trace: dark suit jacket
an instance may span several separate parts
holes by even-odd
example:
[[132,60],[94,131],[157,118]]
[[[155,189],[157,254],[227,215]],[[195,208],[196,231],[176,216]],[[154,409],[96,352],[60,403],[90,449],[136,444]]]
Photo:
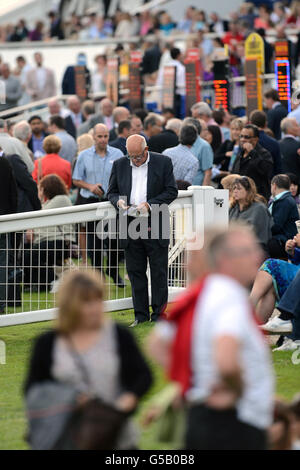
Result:
[[291,137],[286,137],[279,142],[282,156],[282,166],[283,172],[288,173],[293,173],[299,177],[300,177],[300,157],[297,153],[300,147],[300,142],[295,139]]
[[[169,157],[162,155],[150,152],[150,159],[148,165],[147,194],[147,201],[149,205],[160,205],[164,204],[168,205],[177,198],[178,192],[177,186],[174,178],[172,161]],[[132,186],[132,170],[129,159],[126,156],[115,161],[112,168],[107,195],[108,199],[118,211],[117,203],[121,196],[126,196],[129,204]],[[168,246],[169,240],[162,238],[160,229],[159,239],[161,246]],[[126,240],[120,240],[120,247],[125,248],[128,244],[128,239]]]
[[289,191],[279,199],[274,202],[272,208],[272,215],[274,222],[274,224],[271,229],[274,237],[284,242],[285,242],[289,239],[291,239],[297,234],[297,230],[295,222],[299,219],[299,215],[296,203],[293,197]]
[[282,160],[280,148],[279,144],[276,140],[269,136],[262,130],[260,131],[259,132],[259,144],[267,150],[269,151],[272,156],[273,160],[273,176],[274,176],[281,173],[282,171]]
[[6,157],[13,169],[14,175],[16,180],[18,192],[18,205],[17,212],[27,212],[41,209],[41,205],[40,201],[38,197],[38,191],[36,182],[33,179],[30,173],[29,173],[26,165],[18,155],[10,155]]
[[256,185],[258,193],[262,195],[267,199],[269,198],[270,194],[270,187],[271,179],[273,171],[273,160],[271,154],[263,147],[258,143],[254,149],[249,153],[247,157],[243,157],[242,153],[239,153],[233,165],[232,172],[233,174],[237,173],[243,176],[247,176],[253,179]]
[[75,140],[77,136],[77,130],[75,126],[71,116],[68,116],[64,119],[65,123],[65,129],[69,135],[70,134]]
[[109,143],[109,145],[115,148],[117,148],[122,151],[122,152],[125,156],[127,154],[126,143],[126,139],[123,137],[118,137],[118,138]]
[[[32,137],[31,137],[27,145],[28,145],[28,147],[33,153],[33,150]],[[50,134],[46,133],[42,133],[44,134],[44,138],[45,138]]]
[[17,202],[18,198],[17,193],[17,186],[13,170],[8,160],[3,156],[0,159],[0,215],[4,215],[13,213],[17,213]]
[[281,135],[281,131],[280,126],[282,119],[286,117],[288,113],[287,108],[281,104],[272,109],[268,110],[267,114],[267,118],[268,126],[273,132],[276,139],[280,141]]
[[177,136],[175,132],[171,130],[165,129],[163,132],[151,137],[148,142],[149,151],[154,152],[161,153],[168,148],[171,148],[177,146],[179,142]]

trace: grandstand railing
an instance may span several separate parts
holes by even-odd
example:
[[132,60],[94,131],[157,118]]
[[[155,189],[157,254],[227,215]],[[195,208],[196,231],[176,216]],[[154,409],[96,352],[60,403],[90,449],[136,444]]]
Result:
[[[105,273],[106,301],[106,311],[116,311],[132,308],[131,288],[127,275],[123,252],[119,249],[117,241],[107,237],[108,231],[111,237],[115,232],[116,211],[109,202],[1,216],[0,220],[0,279],[5,281],[0,286],[4,292],[3,299],[6,306],[4,314],[0,315],[0,326],[14,325],[55,319],[55,299],[57,290],[64,273],[79,266],[87,266],[91,264],[90,258],[95,258],[94,267]],[[228,191],[215,189],[211,187],[192,186],[186,191],[179,191],[178,197],[170,206],[170,239],[168,276],[169,300],[173,299],[176,294],[186,286],[187,281],[185,268],[187,244],[192,241],[196,233],[198,244],[204,239],[204,230],[212,225],[223,226],[228,225]],[[84,243],[88,234],[93,237],[96,233],[102,239],[101,246],[96,246],[89,254]],[[120,276],[125,280],[126,288],[116,286],[111,276],[117,266]],[[33,237],[33,243],[27,242]],[[1,275],[5,272],[5,280]]]

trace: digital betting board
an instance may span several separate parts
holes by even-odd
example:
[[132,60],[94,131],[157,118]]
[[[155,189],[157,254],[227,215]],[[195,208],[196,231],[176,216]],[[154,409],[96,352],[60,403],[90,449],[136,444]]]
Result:
[[277,88],[280,100],[283,105],[286,106],[289,112],[291,111],[291,92],[290,69],[290,65],[289,60],[275,60],[275,72]]
[[87,98],[88,92],[87,87],[86,72],[86,68],[83,66],[76,66],[74,67],[75,79],[75,90],[76,94],[81,100],[85,100]]
[[217,109],[222,108],[226,110],[230,109],[229,108],[229,85],[228,80],[224,79],[222,80],[214,80],[215,100],[214,107]]
[[215,61],[213,65],[214,81],[213,80],[214,86],[215,97],[214,106],[217,109],[222,108],[228,111],[230,107],[229,94],[229,83],[228,60],[221,60],[219,61]]

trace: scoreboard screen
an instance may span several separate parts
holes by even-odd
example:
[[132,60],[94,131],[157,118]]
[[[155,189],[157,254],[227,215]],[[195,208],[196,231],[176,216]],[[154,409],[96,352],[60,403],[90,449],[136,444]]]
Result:
[[229,83],[227,79],[215,79],[214,82],[215,99],[214,106],[217,109],[222,108],[226,110],[230,109],[229,108]]
[[279,59],[275,61],[275,67],[276,85],[281,103],[287,108],[290,113],[291,110],[291,90],[290,69],[290,65],[289,60],[285,59]]

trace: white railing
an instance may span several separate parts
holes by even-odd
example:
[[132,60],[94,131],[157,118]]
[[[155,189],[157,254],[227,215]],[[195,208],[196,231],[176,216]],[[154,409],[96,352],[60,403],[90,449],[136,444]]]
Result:
[[[0,282],[0,302],[5,304],[5,313],[0,316],[0,326],[14,325],[49,320],[55,318],[55,295],[63,273],[79,265],[87,266],[91,264],[104,273],[107,298],[106,305],[107,311],[115,311],[132,308],[131,288],[126,273],[126,267],[122,252],[113,238],[105,237],[108,233],[105,224],[109,223],[108,231],[111,236],[116,232],[112,222],[116,220],[116,211],[109,202],[99,203],[19,214],[0,216]],[[185,257],[186,243],[195,233],[204,238],[204,229],[212,225],[226,226],[228,222],[228,191],[205,187],[192,186],[186,191],[179,191],[178,197],[170,206],[170,219],[169,280],[169,300],[172,300],[179,291],[186,286]],[[117,286],[112,278],[118,273],[125,282],[125,288]],[[33,231],[33,242],[27,243]],[[95,244],[92,249],[89,236]]]

